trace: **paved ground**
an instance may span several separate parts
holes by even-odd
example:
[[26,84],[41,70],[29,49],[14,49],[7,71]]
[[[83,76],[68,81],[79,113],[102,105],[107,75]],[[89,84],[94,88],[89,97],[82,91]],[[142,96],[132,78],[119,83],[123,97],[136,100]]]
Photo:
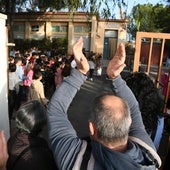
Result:
[[87,80],[78,92],[72,102],[69,108],[68,112],[68,116],[73,126],[76,130],[79,137],[84,137],[88,136],[89,133],[88,128],[88,122],[89,112],[90,106],[94,98],[102,92],[111,91],[110,81],[106,80],[105,75],[101,76],[103,77],[94,77],[92,81]]

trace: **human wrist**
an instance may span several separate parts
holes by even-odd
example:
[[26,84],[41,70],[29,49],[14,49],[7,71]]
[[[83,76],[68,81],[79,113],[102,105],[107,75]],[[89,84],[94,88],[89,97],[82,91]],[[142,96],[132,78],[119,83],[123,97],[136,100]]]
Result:
[[119,75],[115,76],[111,75],[113,76],[106,74],[106,78],[110,80],[116,79],[118,76]]

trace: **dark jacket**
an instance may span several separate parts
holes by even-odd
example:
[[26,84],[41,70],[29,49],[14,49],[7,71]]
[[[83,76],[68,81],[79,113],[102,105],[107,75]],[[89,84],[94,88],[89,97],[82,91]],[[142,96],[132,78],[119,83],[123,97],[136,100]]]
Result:
[[8,148],[9,158],[7,162],[7,170],[56,170],[57,168],[51,151],[48,146],[47,142],[43,138],[35,136],[34,137],[27,134],[21,133],[18,132],[8,140]]

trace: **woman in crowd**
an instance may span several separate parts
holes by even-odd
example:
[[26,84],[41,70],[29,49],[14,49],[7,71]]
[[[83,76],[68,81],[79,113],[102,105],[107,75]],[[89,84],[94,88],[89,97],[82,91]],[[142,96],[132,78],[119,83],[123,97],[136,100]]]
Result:
[[41,83],[42,78],[42,74],[41,71],[37,70],[35,70],[34,73],[33,77],[33,81],[30,87],[30,100],[35,100],[35,99],[40,101],[44,106],[48,106],[47,105],[49,101],[45,96],[44,91],[44,87],[42,81]]
[[27,101],[29,100],[30,87],[32,83],[33,79],[33,72],[34,74],[33,69],[33,64],[32,63],[28,63],[24,71],[24,74],[25,76],[23,84],[24,84],[24,92],[25,98],[24,96],[26,102]]
[[55,170],[57,169],[51,150],[49,149],[47,141],[41,137],[40,138],[40,133],[46,125],[46,121],[47,121],[45,109],[43,105],[37,100],[33,100],[23,104],[16,113],[16,125],[17,129],[15,134],[8,139],[8,150],[9,158],[7,162],[7,170]]
[[155,145],[156,149],[158,149],[159,145],[162,135],[164,126],[163,109],[164,105],[164,101],[158,90],[155,85],[153,81],[148,75],[143,72],[135,72],[126,77],[125,79],[128,85],[134,94],[139,104],[139,105],[141,112],[144,125],[146,130],[151,137]]

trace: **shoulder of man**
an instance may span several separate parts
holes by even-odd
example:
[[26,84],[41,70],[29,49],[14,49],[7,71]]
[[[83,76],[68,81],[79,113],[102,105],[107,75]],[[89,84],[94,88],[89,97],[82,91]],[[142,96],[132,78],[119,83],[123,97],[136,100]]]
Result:
[[129,136],[129,139],[141,146],[142,146],[142,147],[150,158],[155,164],[157,168],[160,168],[161,164],[161,160],[159,156],[155,150],[150,146],[140,139],[132,136]]

